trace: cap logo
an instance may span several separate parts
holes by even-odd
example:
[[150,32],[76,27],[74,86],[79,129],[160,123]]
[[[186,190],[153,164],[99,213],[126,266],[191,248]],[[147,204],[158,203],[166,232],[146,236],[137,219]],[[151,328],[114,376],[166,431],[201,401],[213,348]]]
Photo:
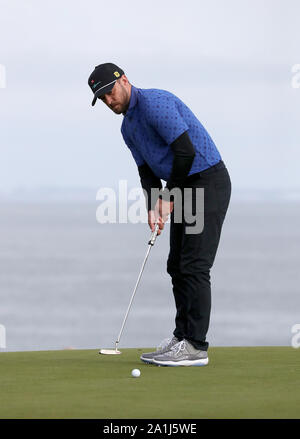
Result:
[[102,82],[100,81],[98,82],[97,83],[93,85],[93,89],[94,88],[99,84]]
[[115,71],[114,74],[118,79],[120,77],[120,73],[117,71]]

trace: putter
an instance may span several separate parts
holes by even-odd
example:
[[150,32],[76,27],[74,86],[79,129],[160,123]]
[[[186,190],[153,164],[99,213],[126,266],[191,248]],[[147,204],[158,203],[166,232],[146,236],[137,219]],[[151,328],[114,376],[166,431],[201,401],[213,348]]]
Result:
[[151,235],[150,239],[148,243],[148,249],[144,260],[137,280],[135,287],[128,306],[122,325],[117,339],[115,343],[115,349],[100,349],[99,354],[110,355],[114,355],[121,354],[121,353],[118,349],[118,345],[120,341],[127,318],[132,305],[133,300],[135,296],[145,265],[149,255],[151,249],[155,242],[159,228],[159,227],[158,223],[155,223],[155,227],[154,230]]

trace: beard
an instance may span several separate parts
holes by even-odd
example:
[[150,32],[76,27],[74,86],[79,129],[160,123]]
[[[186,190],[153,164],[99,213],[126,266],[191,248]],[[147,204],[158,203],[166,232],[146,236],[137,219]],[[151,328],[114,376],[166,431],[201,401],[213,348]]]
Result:
[[114,114],[125,114],[129,106],[129,104],[130,100],[129,95],[125,87],[124,88],[122,84],[120,84],[122,90],[121,97],[121,103],[116,104],[115,108],[112,110],[116,113]]
[[124,105],[118,104],[117,104],[114,106],[115,107],[110,109],[116,114],[122,114],[124,111]]

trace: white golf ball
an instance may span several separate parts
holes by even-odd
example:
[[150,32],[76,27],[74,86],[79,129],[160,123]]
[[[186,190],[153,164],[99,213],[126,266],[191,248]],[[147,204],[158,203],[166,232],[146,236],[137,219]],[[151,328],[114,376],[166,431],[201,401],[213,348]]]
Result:
[[131,372],[132,377],[136,378],[140,376],[141,373],[139,369],[133,369]]

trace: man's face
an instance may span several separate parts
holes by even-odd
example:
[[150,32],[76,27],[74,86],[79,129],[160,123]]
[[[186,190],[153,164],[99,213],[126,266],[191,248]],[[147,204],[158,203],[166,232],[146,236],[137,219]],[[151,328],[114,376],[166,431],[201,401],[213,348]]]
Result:
[[104,95],[100,98],[114,113],[119,114],[126,112],[129,104],[130,98],[130,94],[128,88],[124,85],[123,85],[121,81],[116,81],[112,90]]

